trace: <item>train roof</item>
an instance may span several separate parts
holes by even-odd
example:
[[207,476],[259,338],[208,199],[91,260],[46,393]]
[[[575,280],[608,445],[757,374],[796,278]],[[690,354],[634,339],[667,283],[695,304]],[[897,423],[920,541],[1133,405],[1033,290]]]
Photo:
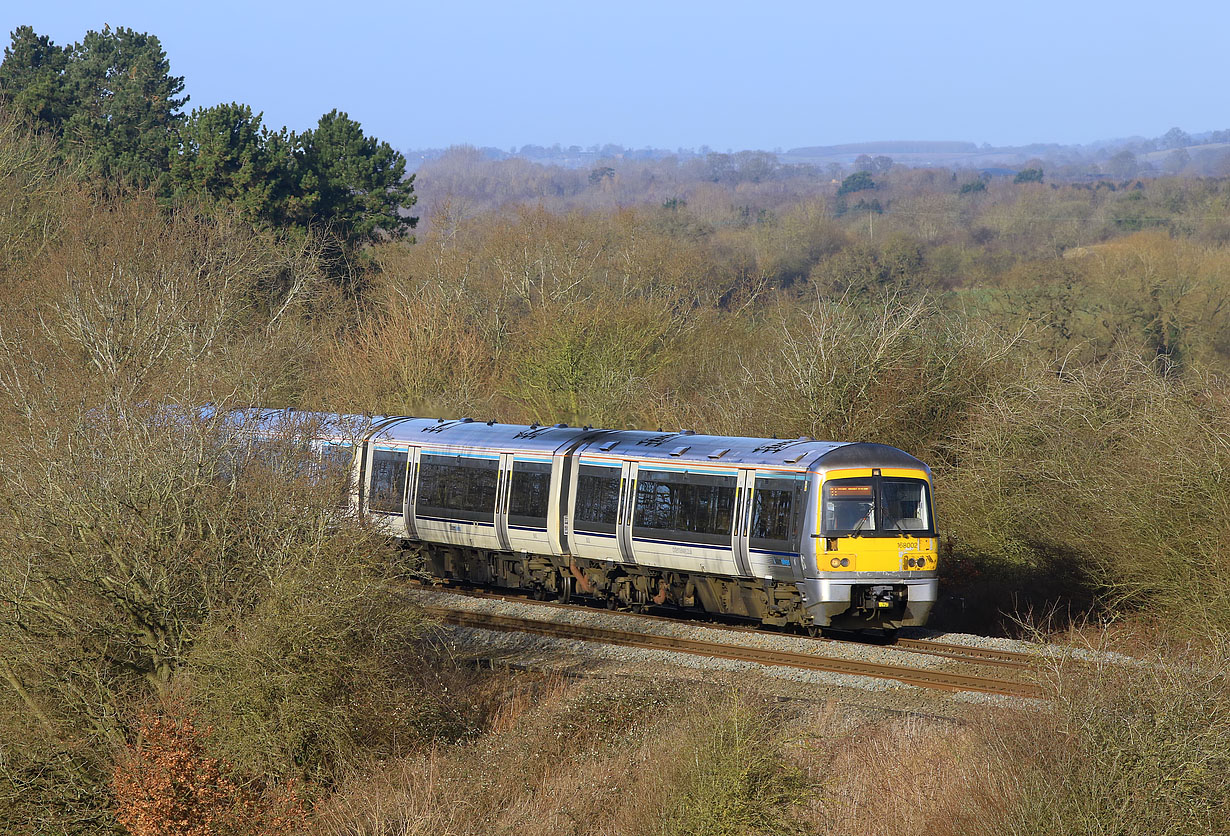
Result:
[[[253,408],[229,409],[221,419],[236,431],[261,436],[275,436],[285,433],[305,432],[315,438],[357,441],[366,436],[385,419],[378,416],[351,415],[289,409]],[[211,406],[199,410],[202,418],[212,417],[215,413]]]
[[386,419],[376,424],[377,440],[426,446],[434,445],[475,449],[491,449],[535,453],[551,453],[589,437],[598,437],[614,432],[587,427],[569,427],[565,424],[543,425],[518,425],[476,421],[472,419],[434,419],[402,417]]
[[685,462],[704,465],[750,465],[805,469],[811,462],[846,444],[842,442],[815,441],[809,438],[771,439],[697,434],[690,431],[672,432],[622,431],[587,444],[582,452],[618,458],[652,459],[667,462]]
[[806,437],[786,439],[704,435],[687,430],[676,431],[610,430],[562,425],[519,425],[460,420],[402,418],[375,425],[380,429],[378,439],[398,443],[422,445],[434,442],[444,447],[485,448],[526,452],[552,453],[578,443],[578,453],[589,456],[644,459],[712,466],[749,465],[803,470],[819,465],[826,468],[849,467],[908,467],[926,470],[925,463],[892,446],[871,443],[818,441]]
[[551,424],[516,425],[461,419],[435,419],[404,416],[360,416],[273,409],[250,409],[232,411],[227,419],[243,430],[267,435],[286,430],[288,424],[310,428],[316,437],[358,438],[370,434],[375,442],[463,450],[494,450],[548,455],[573,446],[586,457],[651,460],[711,467],[760,466],[791,470],[834,469],[846,467],[902,467],[930,471],[922,461],[892,446],[875,443],[818,441],[805,437],[789,439],[704,435],[687,430],[674,431],[614,430]]

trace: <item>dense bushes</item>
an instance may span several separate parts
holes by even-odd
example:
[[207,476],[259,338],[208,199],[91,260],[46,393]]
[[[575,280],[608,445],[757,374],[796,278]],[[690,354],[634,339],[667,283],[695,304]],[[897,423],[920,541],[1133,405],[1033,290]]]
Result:
[[[217,425],[163,412],[118,412],[93,409],[73,425],[60,415],[46,436],[28,439],[25,452],[6,444],[0,507],[12,523],[0,530],[0,639],[3,643],[5,757],[0,767],[7,829],[68,827],[37,789],[44,779],[66,789],[76,783],[94,784],[127,738],[135,709],[185,703],[217,728],[216,743],[244,775],[273,781],[301,775],[324,781],[357,750],[394,752],[425,734],[417,705],[427,703],[410,662],[421,619],[386,586],[397,567],[385,557],[385,542],[336,508],[337,485],[282,475],[294,449],[285,450],[278,471],[231,448]],[[107,808],[96,798],[66,801],[83,826]]]
[[1013,381],[977,405],[956,448],[959,457],[947,483],[949,527],[966,549],[1007,562],[1033,559],[1038,555],[1061,555],[1089,574],[1102,594],[1102,604],[1111,610],[1148,609],[1196,629],[1230,627],[1230,584],[1222,546],[1230,529],[1230,498],[1224,478],[1230,458],[1225,430],[1230,411],[1225,390],[1216,380],[1193,376],[1177,380],[1134,358],[1119,357],[1100,365],[1054,371],[1045,367]]
[[1230,831],[1225,813],[1230,805],[1230,704],[1227,700],[1227,658],[1225,644],[1214,641],[1212,646],[1180,648],[1177,652],[1149,656],[1138,664],[1056,665],[1049,680],[1053,701],[1036,713],[988,719],[981,730],[1011,788],[995,815],[987,815],[985,832],[1011,834],[1049,833],[1060,834],[1114,833],[1119,834],[1224,834]]
[[[420,619],[393,594],[402,567],[363,524],[336,509],[331,488],[255,461],[237,472],[217,425],[167,408],[267,404],[346,410],[881,441],[906,448],[935,466],[949,596],[935,611],[947,626],[997,625],[1022,612],[1157,617],[1216,637],[1230,627],[1228,388],[1230,261],[1217,229],[1184,213],[1224,201],[1224,182],[1152,183],[1130,202],[1171,221],[1140,233],[1119,225],[1124,193],[997,183],[963,197],[937,172],[890,171],[877,178],[877,195],[889,208],[872,230],[834,210],[827,194],[794,195],[714,184],[666,207],[563,213],[524,208],[467,217],[457,206],[437,213],[421,243],[387,242],[370,248],[364,274],[344,291],[328,279],[320,241],[255,231],[233,209],[161,206],[151,193],[85,187],[60,173],[46,141],[0,120],[0,511],[0,827],[100,833],[114,825],[116,764],[129,761],[145,715],[183,732],[186,717],[210,734],[179,741],[238,784],[277,789],[297,777],[310,801],[344,787],[320,825],[346,833],[344,798],[364,799],[374,759],[397,758],[406,776],[432,781],[450,757],[468,765],[492,740],[481,732],[513,723],[472,680],[421,639]],[[704,749],[708,773],[683,761],[654,761],[679,793],[642,781],[663,814],[689,805],[736,811],[750,827],[792,806],[797,775],[782,757],[775,726],[749,725],[738,707],[716,703],[682,719],[689,757]],[[1030,822],[1064,809],[1079,817],[1128,791],[1080,771],[1101,731],[1073,726],[1049,767],[1069,775],[1089,798],[1001,793],[1024,779],[1014,773],[982,785],[963,764],[951,769],[977,797]],[[1055,723],[1112,710],[1133,728],[1188,734],[1153,700],[1140,714],[1074,690]],[[613,752],[566,751],[572,763],[632,782],[638,774]],[[1209,810],[1187,801],[1217,789],[1198,773],[1173,809],[1177,821],[1206,821]],[[420,795],[400,800],[433,826],[457,816]],[[578,815],[601,809],[606,793],[578,785]],[[426,756],[425,742],[478,738],[487,742]],[[929,822],[971,820],[952,796]],[[703,832],[705,819],[673,817],[663,830]],[[956,741],[977,761],[986,754],[973,731]],[[985,738],[1013,752],[1023,737]],[[444,798],[474,789],[462,780]]]

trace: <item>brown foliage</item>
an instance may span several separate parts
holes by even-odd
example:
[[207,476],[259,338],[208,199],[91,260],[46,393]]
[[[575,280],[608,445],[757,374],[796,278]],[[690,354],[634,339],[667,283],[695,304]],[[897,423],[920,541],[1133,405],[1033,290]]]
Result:
[[798,832],[790,811],[796,797],[798,774],[780,758],[778,734],[783,718],[752,692],[725,695],[708,688],[689,689],[687,696],[669,683],[648,686],[584,680],[569,684],[549,678],[521,685],[529,699],[510,693],[506,709],[495,714],[490,732],[481,739],[453,747],[439,747],[387,764],[372,764],[341,786],[337,794],[320,808],[316,823],[322,833],[382,836],[441,833],[466,834],[516,833],[525,836],[553,834],[738,834],[771,827],[776,832]]
[[996,832],[1017,836],[1038,833],[1076,836],[1093,832],[1144,836],[1230,833],[1230,755],[1230,703],[1227,699],[1227,651],[1224,633],[1214,633],[1198,646],[1178,644],[1167,652],[1141,645],[1132,648],[1138,660],[1100,658],[1093,662],[1073,660],[1053,662],[1046,678],[1050,700],[1035,709],[988,716],[979,725],[978,732],[997,760],[993,768],[1009,789],[989,820]]
[[958,467],[949,474],[941,500],[950,531],[966,549],[993,560],[1044,567],[1057,558],[1091,577],[1111,612],[1147,608],[1198,629],[1230,626],[1230,588],[1222,545],[1230,534],[1230,498],[1222,479],[1230,463],[1225,427],[1230,426],[1230,401],[1223,383],[1213,378],[1175,379],[1134,358],[1122,356],[1101,366],[1060,370],[1037,368],[995,391],[973,411],[968,427],[953,446]]
[[239,778],[231,764],[210,755],[207,743],[210,729],[198,730],[191,717],[141,715],[137,742],[129,745],[112,776],[116,820],[134,836],[285,836],[301,831],[306,820],[306,810],[291,781],[275,788]]

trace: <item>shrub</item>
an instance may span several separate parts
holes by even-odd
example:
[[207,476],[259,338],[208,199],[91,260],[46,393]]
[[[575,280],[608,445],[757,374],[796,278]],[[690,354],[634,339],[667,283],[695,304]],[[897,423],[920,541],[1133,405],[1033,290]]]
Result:
[[117,821],[133,836],[280,836],[301,830],[307,813],[291,782],[275,788],[237,777],[231,764],[210,755],[206,742],[209,730],[199,731],[190,717],[153,717],[146,715],[141,718],[137,741],[127,747],[125,756],[115,768],[112,779]]
[[1000,766],[1015,789],[1008,799],[1001,831],[1012,836],[1041,833],[1059,836],[1095,833],[1149,836],[1230,833],[1230,689],[1230,656],[1223,633],[1210,650],[1191,647],[1172,655],[1152,652],[1142,663],[1062,664],[1052,668],[1050,679],[1051,702],[1033,714],[997,723],[991,737],[1001,751]]

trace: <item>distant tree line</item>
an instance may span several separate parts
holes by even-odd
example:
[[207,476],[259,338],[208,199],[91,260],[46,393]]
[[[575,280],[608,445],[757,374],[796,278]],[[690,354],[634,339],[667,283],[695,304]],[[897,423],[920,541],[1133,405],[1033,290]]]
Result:
[[322,116],[315,127],[296,134],[285,127],[275,131],[262,124],[262,114],[243,103],[221,104],[185,113],[184,78],[171,75],[169,61],[156,36],[121,27],[87,32],[80,42],[61,47],[26,25],[14,30],[0,66],[0,106],[53,135],[64,158],[79,162],[85,174],[155,189],[166,200],[186,199],[234,204],[253,224],[282,228],[324,227],[348,246],[406,235],[417,223],[407,212],[414,204],[413,175],[406,176],[406,159],[387,143],[365,135],[360,124],[336,109]]

